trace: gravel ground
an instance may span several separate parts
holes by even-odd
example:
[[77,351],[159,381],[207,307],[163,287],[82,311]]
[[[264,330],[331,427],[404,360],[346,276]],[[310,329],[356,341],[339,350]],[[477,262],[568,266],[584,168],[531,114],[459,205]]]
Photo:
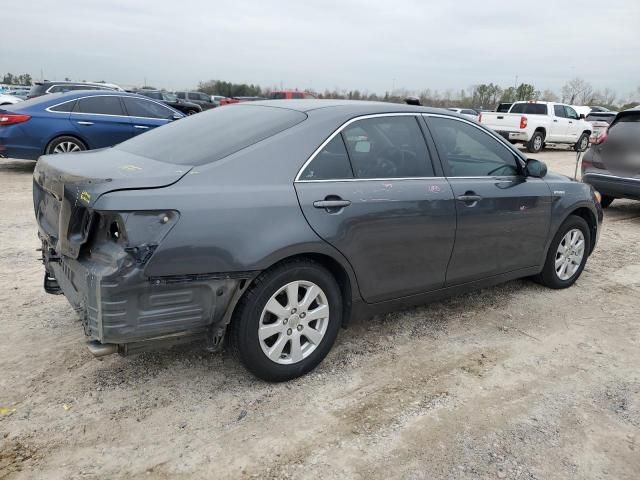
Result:
[[[303,378],[284,384],[267,384],[255,379],[226,354],[207,355],[199,344],[125,358],[116,355],[95,360],[86,349],[81,326],[64,297],[44,294],[31,201],[32,162],[0,160],[0,201],[3,206],[0,227],[0,479],[273,478],[391,478],[638,479],[640,459],[640,202],[617,201],[606,211],[605,231],[578,284],[568,290],[552,291],[524,280],[358,323],[341,332],[332,353],[317,370]],[[574,153],[549,151],[539,155],[554,171],[573,173]]]

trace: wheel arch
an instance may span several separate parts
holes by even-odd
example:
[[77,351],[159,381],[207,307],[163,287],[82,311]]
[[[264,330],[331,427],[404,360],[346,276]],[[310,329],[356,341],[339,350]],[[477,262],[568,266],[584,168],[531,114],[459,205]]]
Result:
[[541,132],[543,135],[544,139],[546,139],[546,128],[543,126],[539,126],[534,130],[534,134],[537,132]]
[[566,217],[563,222],[572,215],[578,216],[584,219],[589,227],[590,239],[590,246],[589,255],[592,253],[595,247],[595,241],[594,241],[597,236],[597,220],[594,213],[588,208],[583,206],[584,207],[579,207],[571,211]]
[[[359,298],[359,291],[357,285],[355,276],[349,265],[326,252],[310,251],[305,251],[287,255],[272,261],[269,266],[262,271],[263,273],[273,269],[285,263],[298,260],[309,260],[319,264],[329,271],[336,281],[341,292],[343,305],[342,326],[346,327],[351,316],[352,307],[354,298]],[[256,277],[251,280],[245,291],[246,292],[255,281]]]

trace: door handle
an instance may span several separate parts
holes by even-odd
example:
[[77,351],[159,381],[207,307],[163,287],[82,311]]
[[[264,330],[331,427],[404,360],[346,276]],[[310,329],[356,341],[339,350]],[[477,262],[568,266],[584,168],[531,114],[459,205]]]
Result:
[[473,207],[477,205],[478,201],[479,201],[483,198],[481,196],[477,195],[473,192],[467,192],[463,195],[457,196],[456,199],[460,201],[465,203],[467,207]]
[[572,121],[567,122],[571,124],[574,122]]
[[337,200],[322,200],[314,201],[312,205],[316,208],[335,209],[343,208],[352,204],[349,200],[335,199]]
[[89,126],[94,124],[94,122],[86,121],[78,121],[77,123],[80,125],[84,125]]
[[145,130],[150,128],[148,126],[138,125],[134,125],[134,128],[140,129],[144,129]]
[[553,122],[556,123],[559,121],[556,119],[554,119]]

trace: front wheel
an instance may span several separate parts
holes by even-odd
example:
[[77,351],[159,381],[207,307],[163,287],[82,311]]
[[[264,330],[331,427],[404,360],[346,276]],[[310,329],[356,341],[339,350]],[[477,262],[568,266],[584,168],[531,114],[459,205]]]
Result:
[[193,115],[197,113],[200,113],[196,110],[191,109],[187,111],[187,115]]
[[538,282],[548,287],[556,289],[566,288],[574,284],[581,274],[587,261],[591,243],[590,232],[587,222],[581,217],[572,214],[561,226],[552,240],[542,272],[535,278]]
[[578,152],[582,152],[586,151],[589,145],[589,134],[585,132],[581,136],[576,144],[575,143],[574,149]]
[[536,131],[531,138],[527,144],[527,150],[531,153],[538,153],[543,149],[544,145],[544,136],[542,132]]
[[342,322],[342,299],[339,287],[331,273],[318,263],[308,260],[295,260],[281,265],[260,275],[245,294],[239,303],[230,326],[230,342],[233,351],[248,370],[261,379],[276,382],[289,380],[308,373],[320,363],[331,349]]

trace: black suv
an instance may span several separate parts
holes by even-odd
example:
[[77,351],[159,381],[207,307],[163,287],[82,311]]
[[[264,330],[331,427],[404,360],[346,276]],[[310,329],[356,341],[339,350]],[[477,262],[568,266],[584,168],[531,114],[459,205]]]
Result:
[[123,91],[122,88],[114,84],[102,83],[82,82],[60,81],[50,81],[46,80],[42,82],[35,82],[27,96],[28,99],[52,93],[61,93],[76,90],[104,90]]
[[201,92],[179,91],[180,92],[175,92],[176,96],[180,99],[197,104],[204,110],[215,108],[217,106],[212,100],[211,96]]
[[134,92],[159,101],[167,105],[188,115],[190,115],[201,112],[202,108],[198,104],[180,99],[175,94],[164,91],[156,90],[149,90],[144,89]]

